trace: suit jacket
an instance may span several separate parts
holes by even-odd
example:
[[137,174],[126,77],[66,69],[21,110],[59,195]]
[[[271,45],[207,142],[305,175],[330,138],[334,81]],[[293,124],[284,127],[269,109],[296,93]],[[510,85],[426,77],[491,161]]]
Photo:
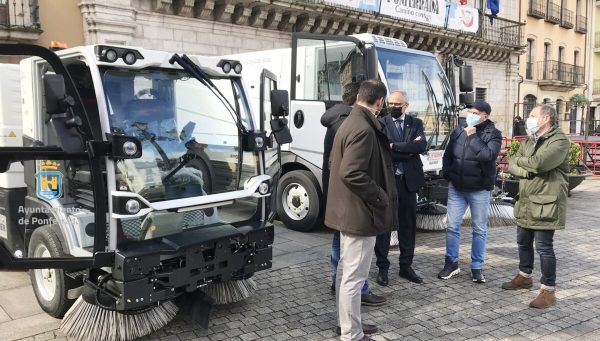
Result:
[[[403,168],[407,189],[411,192],[417,192],[425,183],[422,162],[419,155],[427,150],[427,144],[422,121],[419,119],[405,114],[403,134],[403,138],[401,139],[393,118],[389,115],[382,118],[380,120],[388,138],[393,145],[392,152],[392,158],[394,162],[403,162]],[[422,136],[419,141],[414,141],[418,136]]]
[[368,109],[359,105],[355,105],[350,114],[340,126],[335,136],[330,157],[331,162],[328,197],[325,215],[325,225],[340,232],[360,236],[376,236],[380,234],[390,232],[398,227],[397,209],[398,203],[393,166],[388,138],[381,129],[381,124]]

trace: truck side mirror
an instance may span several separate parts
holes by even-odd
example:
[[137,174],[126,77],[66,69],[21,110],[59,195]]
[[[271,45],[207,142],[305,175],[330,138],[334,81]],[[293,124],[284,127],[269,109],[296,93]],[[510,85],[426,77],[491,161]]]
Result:
[[284,117],[289,115],[289,98],[287,90],[272,90],[270,94],[271,110],[272,115],[276,117]]
[[464,65],[459,67],[459,86],[460,92],[472,92],[473,90],[473,73],[472,66],[470,65]]
[[67,109],[74,106],[75,102],[73,98],[67,95],[63,75],[49,74],[44,76],[44,89],[46,112],[50,115],[66,113]]
[[473,93],[463,93],[459,94],[459,104],[462,105],[466,105],[464,106],[470,105],[474,102],[474,98]]

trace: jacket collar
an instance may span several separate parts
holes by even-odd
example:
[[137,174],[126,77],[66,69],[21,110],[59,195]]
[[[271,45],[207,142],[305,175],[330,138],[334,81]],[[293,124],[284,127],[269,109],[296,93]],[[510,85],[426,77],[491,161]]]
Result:
[[380,123],[377,119],[375,115],[367,108],[363,106],[359,105],[355,105],[354,108],[359,110],[356,110],[356,113],[358,113],[366,119],[369,123],[371,125],[378,131],[382,132],[382,127]]

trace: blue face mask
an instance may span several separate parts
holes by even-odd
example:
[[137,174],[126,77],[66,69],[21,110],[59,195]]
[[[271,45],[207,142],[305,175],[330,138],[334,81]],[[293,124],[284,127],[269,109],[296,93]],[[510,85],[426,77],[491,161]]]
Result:
[[469,113],[466,117],[466,122],[468,126],[474,126],[480,123],[480,116],[476,114],[472,113]]
[[538,119],[534,117],[529,117],[526,122],[527,128],[532,134],[535,134],[539,129],[539,124]]

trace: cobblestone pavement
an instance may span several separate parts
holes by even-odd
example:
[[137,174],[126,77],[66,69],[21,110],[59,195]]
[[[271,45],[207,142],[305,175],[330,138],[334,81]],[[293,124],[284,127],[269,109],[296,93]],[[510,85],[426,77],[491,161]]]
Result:
[[[528,304],[535,296],[539,287],[540,269],[534,270],[535,285],[533,289],[514,292],[501,290],[500,284],[516,275],[518,261],[515,228],[505,227],[489,228],[485,272],[487,284],[473,284],[470,279],[470,228],[464,228],[460,262],[463,270],[459,276],[446,281],[437,280],[436,275],[443,265],[444,251],[444,233],[418,233],[414,267],[425,280],[424,284],[416,285],[399,278],[397,261],[393,262],[390,271],[390,286],[382,289],[374,281],[377,269],[373,263],[371,270],[372,288],[374,292],[384,294],[389,301],[384,307],[363,307],[363,320],[379,325],[380,331],[373,337],[377,340],[500,340],[565,340],[569,339],[600,340],[600,226],[600,181],[585,181],[569,199],[568,228],[555,234],[555,249],[558,260],[557,289],[558,302],[556,306],[542,311],[528,308]],[[324,231],[303,235],[278,227],[276,231],[276,243],[287,244],[286,249],[296,245],[296,249],[286,253],[276,246],[274,269],[255,275],[260,288],[253,297],[241,303],[215,307],[208,330],[203,330],[181,314],[166,328],[145,338],[150,340],[336,340],[334,329],[336,322],[335,298],[329,292],[329,266],[328,259],[330,232]],[[28,339],[39,340],[62,338],[59,333],[52,330]],[[398,250],[392,250],[390,257],[396,259]],[[278,261],[280,255],[286,261]]]

